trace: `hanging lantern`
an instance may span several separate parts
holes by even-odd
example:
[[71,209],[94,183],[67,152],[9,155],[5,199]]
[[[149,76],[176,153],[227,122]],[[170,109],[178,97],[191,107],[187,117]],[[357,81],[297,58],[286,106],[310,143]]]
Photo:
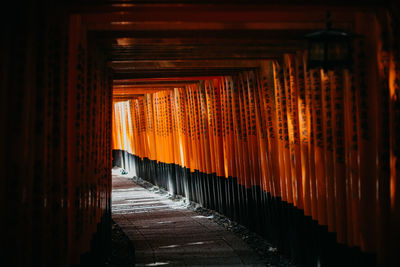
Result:
[[353,61],[352,58],[352,43],[355,36],[354,34],[340,30],[331,28],[330,14],[328,12],[327,19],[326,29],[308,34],[304,37],[308,40],[308,68],[313,68],[334,69],[338,67],[347,68],[351,66]]

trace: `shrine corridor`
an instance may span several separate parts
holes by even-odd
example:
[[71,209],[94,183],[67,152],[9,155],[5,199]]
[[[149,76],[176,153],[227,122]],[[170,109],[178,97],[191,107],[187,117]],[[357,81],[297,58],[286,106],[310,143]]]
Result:
[[[135,245],[137,265],[245,265],[252,266],[274,264],[257,257],[258,246],[250,246],[207,218],[203,218],[173,201],[144,189],[125,177],[140,179],[167,192],[171,198],[181,199],[221,216],[261,237],[286,259],[297,266],[316,267],[399,267],[400,245],[400,4],[394,0],[107,0],[27,0],[5,2],[1,16],[0,69],[0,170],[0,201],[2,260],[12,266],[101,266],[112,253],[113,218]],[[112,177],[112,171],[121,168],[128,174]]]

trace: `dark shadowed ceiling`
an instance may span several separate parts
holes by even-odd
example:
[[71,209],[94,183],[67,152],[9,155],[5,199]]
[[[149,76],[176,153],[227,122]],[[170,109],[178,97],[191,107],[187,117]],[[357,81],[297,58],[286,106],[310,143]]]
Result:
[[134,90],[139,95],[147,92],[151,92],[150,88],[168,89],[181,86],[204,77],[232,74],[240,70],[258,67],[262,59],[278,59],[285,53],[292,52],[307,48],[303,36],[308,33],[325,27],[326,12],[330,10],[334,27],[352,30],[354,18],[354,11],[370,11],[382,5],[383,1],[238,1],[201,1],[197,0],[171,1],[103,1],[88,0],[77,3],[73,1],[67,3],[72,13],[80,14],[89,32],[91,43],[102,47],[108,56],[109,66],[113,71],[114,89],[129,95]]

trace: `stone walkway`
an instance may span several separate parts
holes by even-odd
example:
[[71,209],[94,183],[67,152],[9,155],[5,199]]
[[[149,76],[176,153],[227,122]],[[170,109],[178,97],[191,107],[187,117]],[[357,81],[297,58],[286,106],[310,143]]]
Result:
[[133,242],[136,250],[136,266],[266,266],[265,262],[242,240],[233,233],[228,231],[208,218],[187,209],[183,203],[174,201],[143,188],[123,175],[113,175],[112,207],[113,211],[113,219],[122,229]]

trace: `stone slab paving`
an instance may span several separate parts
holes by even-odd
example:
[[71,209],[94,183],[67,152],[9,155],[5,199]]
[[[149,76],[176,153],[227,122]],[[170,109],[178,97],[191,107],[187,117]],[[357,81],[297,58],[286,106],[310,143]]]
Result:
[[211,220],[207,216],[202,216],[186,208],[184,204],[171,200],[167,196],[159,195],[144,188],[127,178],[127,176],[113,175],[112,208],[113,220],[119,225],[135,246],[136,266],[266,266],[266,262],[241,239],[231,232]]

